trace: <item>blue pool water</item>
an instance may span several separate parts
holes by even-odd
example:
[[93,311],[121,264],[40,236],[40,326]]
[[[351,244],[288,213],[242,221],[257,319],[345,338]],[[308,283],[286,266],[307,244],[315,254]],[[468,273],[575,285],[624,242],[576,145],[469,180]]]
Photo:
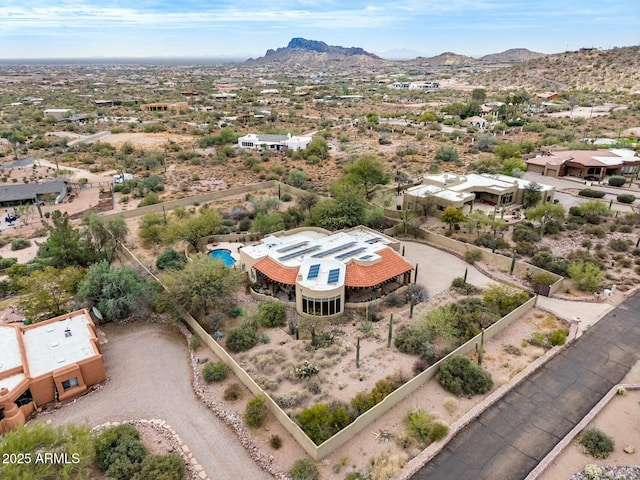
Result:
[[226,267],[231,267],[235,264],[236,260],[231,256],[231,251],[226,249],[217,249],[210,252],[210,256],[214,259],[221,260]]

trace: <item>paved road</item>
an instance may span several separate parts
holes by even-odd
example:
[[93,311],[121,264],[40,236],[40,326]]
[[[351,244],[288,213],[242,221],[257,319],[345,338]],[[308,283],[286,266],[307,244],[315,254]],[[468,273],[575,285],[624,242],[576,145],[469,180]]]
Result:
[[640,357],[640,295],[635,295],[609,313],[575,342],[484,413],[453,439],[442,452],[420,470],[413,478],[417,480],[495,479],[506,480],[522,480],[566,434],[577,424],[614,385],[620,382]]
[[187,347],[183,336],[172,328],[155,324],[134,323],[121,326],[109,324],[104,327],[109,343],[102,347],[106,369],[109,381],[103,389],[81,398],[50,415],[41,416],[40,420],[50,420],[55,424],[88,422],[92,426],[112,421],[159,418],[164,420],[175,429],[191,450],[210,478],[217,480],[233,480],[241,478],[264,480],[272,477],[258,468],[229,428],[197,400],[191,386],[191,374]]

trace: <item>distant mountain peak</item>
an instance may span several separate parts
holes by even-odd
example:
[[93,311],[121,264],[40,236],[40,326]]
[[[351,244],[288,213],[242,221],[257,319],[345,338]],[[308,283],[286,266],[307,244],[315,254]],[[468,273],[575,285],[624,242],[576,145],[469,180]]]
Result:
[[385,62],[375,54],[370,53],[359,47],[351,47],[347,48],[340,46],[333,46],[321,41],[305,39],[306,38],[297,37],[290,40],[287,47],[267,50],[264,57],[254,60],[250,62],[262,63],[275,61],[286,62],[294,62],[302,64],[314,63],[314,61],[323,62],[329,61],[334,62],[363,60],[367,63],[373,61]]

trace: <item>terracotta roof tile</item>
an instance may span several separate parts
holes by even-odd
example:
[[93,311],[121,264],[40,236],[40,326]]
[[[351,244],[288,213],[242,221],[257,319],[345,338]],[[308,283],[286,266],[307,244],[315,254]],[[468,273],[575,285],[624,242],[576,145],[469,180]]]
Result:
[[373,265],[361,265],[352,261],[346,265],[346,274],[345,285],[348,287],[372,287],[380,284],[394,277],[405,273],[412,270],[412,266],[405,259],[390,248],[386,248],[376,252],[383,260]]
[[255,269],[275,281],[284,284],[291,285],[295,285],[299,267],[295,267],[291,268],[283,266],[271,258],[267,256],[258,261],[254,266]]

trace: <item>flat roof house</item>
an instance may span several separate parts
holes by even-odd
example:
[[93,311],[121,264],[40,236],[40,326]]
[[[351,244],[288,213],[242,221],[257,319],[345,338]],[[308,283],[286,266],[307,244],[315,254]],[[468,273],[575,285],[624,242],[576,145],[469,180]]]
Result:
[[400,245],[397,240],[363,226],[333,233],[319,228],[302,228],[265,237],[260,244],[240,249],[240,266],[257,285],[259,289],[268,291],[276,297],[280,295],[295,303],[298,314],[308,317],[331,317],[341,315],[347,302],[356,303],[369,301],[381,297],[410,282],[412,267],[397,251]]
[[[422,199],[431,197],[438,211],[442,211],[449,206],[463,210],[467,207],[470,212],[476,202],[494,206],[508,206],[514,204],[523,204],[525,189],[532,183],[526,180],[499,174],[472,174],[462,175],[450,173],[443,173],[434,175],[425,175],[422,184],[406,189],[403,201],[403,208],[409,210],[416,210],[420,209]],[[553,201],[555,187],[540,184],[543,204]]]
[[284,151],[288,149],[293,150],[305,150],[312,140],[312,137],[300,136],[293,136],[290,134],[285,135],[255,134],[251,133],[238,138],[238,147],[248,149],[256,149],[263,148],[274,151]]
[[107,379],[95,326],[87,310],[82,309],[32,325],[0,324],[0,433],[23,424],[36,408],[54,401],[63,401],[84,393],[89,387]]

